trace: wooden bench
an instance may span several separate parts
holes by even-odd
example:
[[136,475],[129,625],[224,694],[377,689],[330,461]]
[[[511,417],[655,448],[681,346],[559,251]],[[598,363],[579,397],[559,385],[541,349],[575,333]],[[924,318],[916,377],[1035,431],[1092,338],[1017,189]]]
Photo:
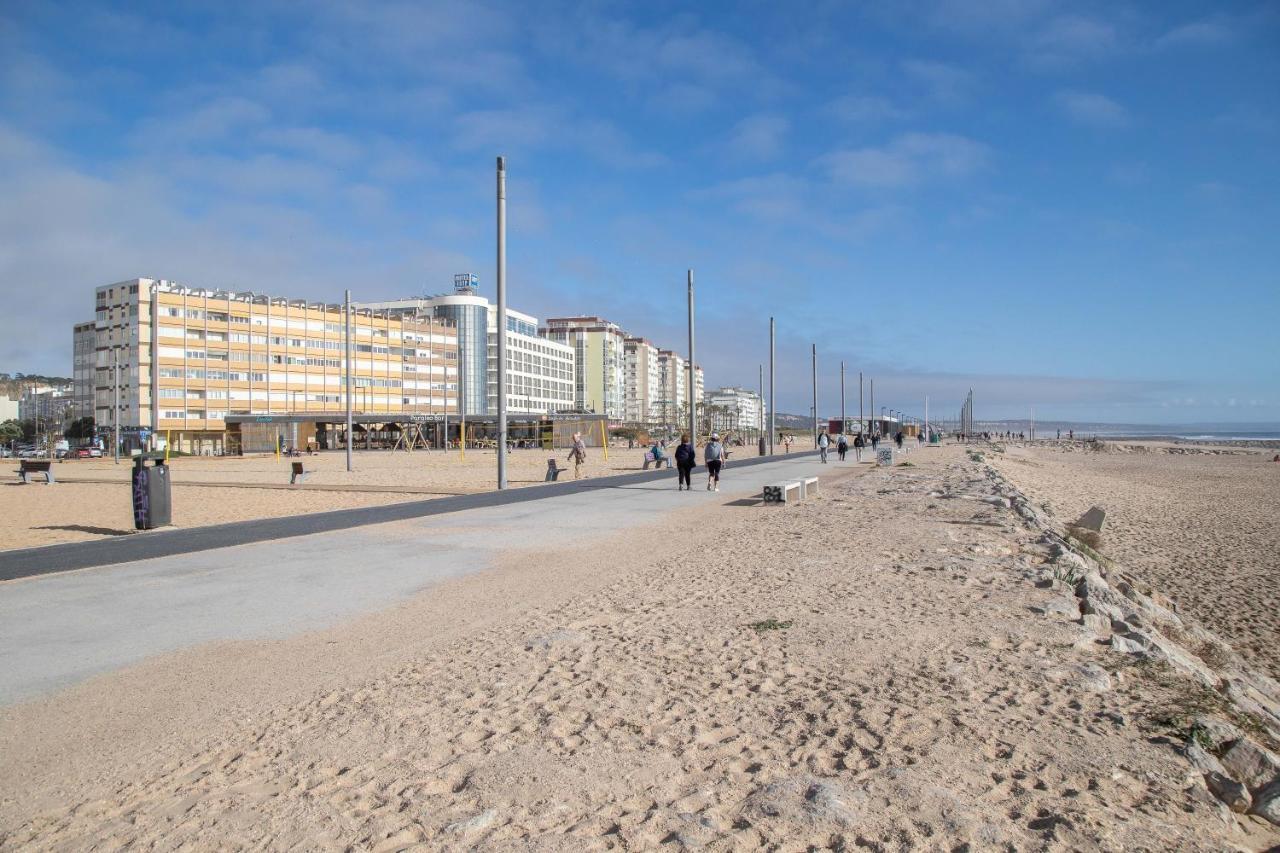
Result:
[[558,460],[553,457],[548,459],[547,471],[544,478],[544,482],[556,482],[560,473],[568,470],[568,468],[562,468],[558,466]]
[[803,498],[802,490],[803,486],[800,481],[787,481],[764,486],[762,494],[763,502],[767,504],[785,504],[799,501]]
[[40,473],[44,475],[46,484],[56,483],[50,460],[28,459],[21,459],[18,473],[21,482],[25,484],[30,483],[29,474]]
[[305,470],[302,462],[291,462],[291,470],[292,468],[290,484],[295,485],[304,481],[312,472]]

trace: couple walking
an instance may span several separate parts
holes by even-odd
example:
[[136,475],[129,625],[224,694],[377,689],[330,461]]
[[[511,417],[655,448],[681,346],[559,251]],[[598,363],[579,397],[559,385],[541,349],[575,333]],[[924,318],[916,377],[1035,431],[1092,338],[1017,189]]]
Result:
[[[710,440],[704,449],[704,459],[708,473],[707,490],[718,492],[720,473],[725,458],[727,454],[717,433],[712,433]],[[674,454],[679,477],[678,490],[691,490],[691,473],[696,464],[696,449],[691,443],[689,434],[685,433],[681,437],[681,442]]]

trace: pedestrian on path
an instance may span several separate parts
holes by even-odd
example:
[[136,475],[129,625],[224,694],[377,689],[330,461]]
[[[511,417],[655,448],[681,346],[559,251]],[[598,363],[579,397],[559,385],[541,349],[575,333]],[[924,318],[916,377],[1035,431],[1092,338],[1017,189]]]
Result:
[[862,433],[858,432],[855,437],[854,442],[855,458],[857,462],[861,462],[861,455],[866,443]]
[[846,456],[848,449],[848,443],[847,436],[842,433],[838,436],[837,443],[837,447],[838,457],[841,462],[845,461]]
[[874,454],[878,449],[878,444],[880,439],[880,435],[878,431],[871,434],[871,443]]
[[704,458],[708,471],[707,490],[719,492],[720,472],[723,464],[724,450],[717,433],[712,433],[710,440],[704,450]]
[[681,442],[676,449],[674,454],[679,478],[678,490],[691,490],[691,472],[696,464],[696,450],[690,441],[689,435],[685,432],[681,437]]
[[818,438],[818,447],[820,451],[820,460],[822,464],[827,464],[827,458],[830,441],[827,432],[821,432]]
[[572,447],[568,458],[574,462],[574,475],[575,479],[581,478],[581,466],[586,462],[586,446],[581,433],[574,432],[572,439]]

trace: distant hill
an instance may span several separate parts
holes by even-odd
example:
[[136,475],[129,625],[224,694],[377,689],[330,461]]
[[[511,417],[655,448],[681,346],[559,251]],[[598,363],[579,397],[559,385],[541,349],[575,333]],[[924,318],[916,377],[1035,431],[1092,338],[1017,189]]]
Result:
[[0,373],[0,396],[15,400],[20,397],[23,388],[32,385],[47,385],[51,386],[72,384],[72,378],[18,373],[14,374]]

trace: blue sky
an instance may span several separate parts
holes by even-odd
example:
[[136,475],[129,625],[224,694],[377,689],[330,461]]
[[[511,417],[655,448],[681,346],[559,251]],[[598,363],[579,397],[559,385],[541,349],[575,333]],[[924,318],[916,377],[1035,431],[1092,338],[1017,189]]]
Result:
[[70,372],[70,324],[91,317],[93,286],[138,275],[309,298],[379,298],[447,290],[454,272],[474,270],[493,293],[493,157],[508,156],[510,304],[541,316],[595,312],[666,347],[682,347],[685,268],[698,282],[700,360],[711,384],[752,383],[767,352],[767,316],[779,318],[779,408],[807,412],[810,343],[820,349],[820,410],[835,410],[839,365],[877,378],[877,404],[951,412],[973,386],[980,416],[1023,416],[1121,422],[1280,421],[1280,4],[1062,3],[1034,0],[779,4],[332,3],[8,3],[0,11],[0,370]]

